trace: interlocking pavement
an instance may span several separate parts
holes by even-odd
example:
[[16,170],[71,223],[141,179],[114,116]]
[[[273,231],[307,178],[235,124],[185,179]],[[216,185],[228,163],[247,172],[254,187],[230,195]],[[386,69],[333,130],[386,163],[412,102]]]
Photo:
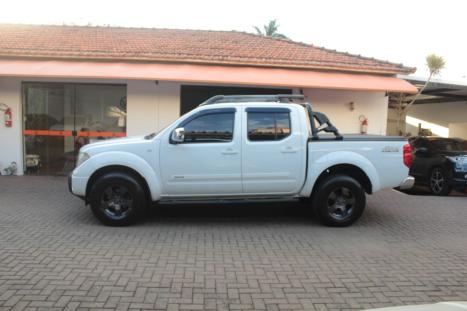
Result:
[[131,227],[118,228],[106,227],[97,222],[83,202],[68,193],[65,178],[32,176],[28,177],[0,177],[0,310],[98,310],[102,309],[115,310],[322,310],[357,309],[452,300],[467,300],[467,197],[410,196],[389,189],[368,197],[368,206],[361,220],[350,228],[326,228],[316,222],[306,209],[293,204],[193,205],[163,206],[150,212],[144,221]]

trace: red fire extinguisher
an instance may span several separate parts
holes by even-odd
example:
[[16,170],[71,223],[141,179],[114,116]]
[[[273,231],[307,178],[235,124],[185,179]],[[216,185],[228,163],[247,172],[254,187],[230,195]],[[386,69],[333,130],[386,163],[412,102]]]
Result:
[[363,134],[367,134],[368,128],[368,120],[364,115],[360,115],[359,119],[360,121],[360,133]]
[[5,110],[4,114],[5,126],[6,127],[12,127],[12,113],[11,108],[7,107]]

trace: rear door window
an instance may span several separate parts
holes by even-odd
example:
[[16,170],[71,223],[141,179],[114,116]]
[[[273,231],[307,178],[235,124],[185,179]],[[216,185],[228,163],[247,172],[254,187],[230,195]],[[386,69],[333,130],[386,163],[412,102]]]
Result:
[[291,134],[290,111],[287,109],[272,109],[252,108],[247,110],[247,123],[248,139],[251,141],[275,141],[284,139]]

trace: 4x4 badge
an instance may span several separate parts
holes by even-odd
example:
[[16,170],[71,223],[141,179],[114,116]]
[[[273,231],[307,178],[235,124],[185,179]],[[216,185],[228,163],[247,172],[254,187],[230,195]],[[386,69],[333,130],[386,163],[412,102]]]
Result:
[[399,148],[394,146],[385,146],[382,150],[382,152],[399,152]]

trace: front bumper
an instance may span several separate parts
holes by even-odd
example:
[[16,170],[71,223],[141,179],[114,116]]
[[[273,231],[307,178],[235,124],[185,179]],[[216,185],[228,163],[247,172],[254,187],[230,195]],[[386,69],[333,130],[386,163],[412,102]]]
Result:
[[413,187],[415,182],[415,178],[411,176],[407,176],[401,183],[399,186],[399,189],[404,190],[405,190],[409,189]]
[[467,172],[455,172],[452,177],[451,182],[451,183],[453,187],[461,189],[467,187]]
[[88,178],[76,177],[75,175],[74,177],[72,173],[68,175],[68,189],[70,193],[84,200],[85,200],[86,194],[86,187]]

